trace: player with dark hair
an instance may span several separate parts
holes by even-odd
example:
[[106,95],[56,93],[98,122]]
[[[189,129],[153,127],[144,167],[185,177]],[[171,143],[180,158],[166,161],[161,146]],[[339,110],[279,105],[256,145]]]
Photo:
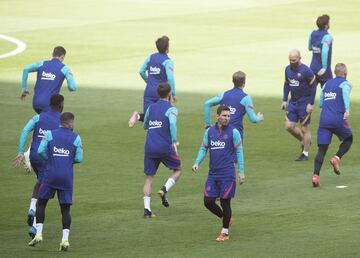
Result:
[[324,84],[328,80],[333,78],[331,70],[332,46],[333,41],[332,36],[328,33],[330,16],[326,15],[319,16],[316,21],[317,26],[319,30],[314,30],[311,34],[309,38],[308,49],[313,53],[310,67],[316,76],[317,80],[320,84],[322,88]]
[[[301,63],[301,56],[299,50],[294,49],[289,52],[289,60],[290,64],[285,68],[285,80],[283,88],[283,101],[281,105],[281,109],[286,110],[286,115],[285,128],[289,133],[301,142],[302,146],[302,152],[296,161],[304,161],[308,160],[309,151],[311,142],[311,132],[308,126],[310,123],[310,117],[312,112],[316,94],[316,79],[311,69],[305,65]],[[297,129],[296,124],[296,123],[300,122],[301,127]],[[288,102],[289,91],[291,95],[290,101]]]
[[74,124],[74,114],[65,111],[60,118],[61,124],[60,128],[46,132],[44,139],[41,142],[37,152],[43,159],[47,161],[43,180],[40,186],[36,212],[36,234],[32,241],[29,242],[29,246],[34,246],[43,240],[42,234],[45,217],[45,210],[48,200],[54,198],[55,192],[57,192],[58,199],[61,210],[63,230],[63,235],[59,250],[62,251],[67,251],[70,245],[68,239],[71,222],[70,207],[72,203],[73,185],[73,164],[82,162],[83,157],[83,153],[81,140],[80,136],[73,132]]
[[33,108],[38,114],[49,109],[50,99],[51,96],[59,93],[64,79],[66,78],[68,85],[69,91],[76,91],[77,87],[72,74],[68,66],[63,63],[65,57],[66,51],[63,47],[59,46],[54,48],[51,60],[34,63],[29,65],[23,70],[22,83],[22,87],[21,100],[25,100],[26,97],[29,93],[27,86],[28,74],[31,72],[37,72],[37,79],[35,84],[33,100]]
[[337,154],[330,159],[330,162],[333,167],[335,174],[340,175],[340,160],[349,150],[353,141],[353,135],[350,126],[347,122],[350,116],[350,94],[352,87],[349,81],[346,80],[347,74],[347,69],[346,65],[342,63],[338,63],[335,67],[335,78],[327,81],[321,91],[319,104],[322,109],[320,116],[320,120],[317,135],[318,151],[314,163],[314,173],[312,179],[312,183],[314,187],[320,187],[320,170],[325,156],[332,139],[332,135],[335,134],[341,142]]
[[169,47],[169,38],[166,36],[162,36],[156,40],[156,47],[159,53],[154,53],[149,56],[145,61],[141,67],[139,72],[141,76],[146,83],[146,87],[144,92],[143,107],[143,113],[139,113],[135,111],[130,118],[128,123],[129,127],[133,127],[137,121],[144,121],[144,114],[149,106],[151,104],[155,103],[159,100],[159,96],[157,92],[157,88],[159,84],[167,82],[171,88],[171,102],[175,101],[176,89],[175,91],[174,70],[174,64],[172,60],[168,57]]
[[259,112],[256,116],[251,97],[244,92],[243,90],[245,86],[246,76],[245,72],[240,71],[236,71],[233,75],[232,79],[234,87],[226,92],[219,94],[219,95],[208,100],[204,103],[205,123],[205,129],[209,128],[211,125],[210,119],[211,115],[211,107],[217,105],[225,105],[229,107],[231,116],[230,121],[230,125],[231,125],[238,129],[243,139],[243,117],[246,113],[251,122],[256,123],[261,122],[264,118],[263,114]]
[[[203,139],[198,155],[192,168],[193,172],[197,172],[199,166],[205,157],[208,149],[210,158],[209,163],[209,172],[207,180],[205,184],[204,199],[204,204],[206,208],[218,217],[222,219],[222,229],[215,241],[225,241],[229,239],[229,227],[231,223],[232,212],[231,207],[231,198],[235,196],[236,181],[235,160],[237,160],[239,175],[239,180],[242,184],[244,176],[244,167],[242,143],[241,135],[237,129],[229,124],[230,118],[230,108],[221,104],[217,109],[216,124],[206,130]],[[221,207],[215,203],[217,198],[220,198]]]
[[144,218],[151,218],[153,215],[150,205],[153,180],[160,164],[162,163],[173,172],[172,173],[162,188],[158,192],[164,207],[169,207],[167,196],[168,191],[173,187],[181,175],[181,161],[177,151],[177,129],[176,125],[178,112],[176,108],[172,106],[170,102],[171,96],[171,89],[169,83],[161,83],[157,89],[160,99],[155,104],[151,104],[146,111],[144,119],[144,128],[147,129],[147,133],[145,146],[144,165],[145,181],[143,191],[144,189]]
[[38,155],[37,150],[39,146],[41,141],[44,137],[45,133],[50,130],[57,129],[60,125],[60,116],[64,106],[64,98],[61,94],[56,94],[51,96],[50,101],[50,110],[40,113],[42,114],[35,115],[32,119],[28,121],[21,134],[19,141],[18,154],[15,160],[15,165],[19,166],[25,161],[24,152],[25,145],[27,138],[31,131],[33,131],[33,138],[30,149],[30,162],[33,169],[37,177],[37,181],[34,186],[30,207],[28,211],[28,225],[32,226],[29,231],[30,236],[34,237],[36,230],[35,228],[36,220],[34,219],[36,210],[36,205],[38,194],[39,187],[43,177],[43,171],[45,167],[45,163],[42,158]]

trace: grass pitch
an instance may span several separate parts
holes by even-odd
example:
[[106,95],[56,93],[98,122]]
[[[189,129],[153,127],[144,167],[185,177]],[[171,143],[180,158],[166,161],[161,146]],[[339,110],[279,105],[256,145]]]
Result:
[[[47,257],[64,255],[56,252],[61,236],[60,213],[55,199],[47,207],[43,242],[35,248],[28,247],[27,227],[25,221],[34,177],[12,167],[11,163],[17,152],[18,137],[27,120],[33,116],[30,97],[25,103],[19,101],[21,72],[23,67],[30,63],[47,58],[55,45],[64,45],[68,51],[65,61],[73,71],[80,90],[76,93],[69,93],[64,89],[66,111],[74,112],[76,116],[76,130],[81,136],[84,143],[84,163],[76,167],[74,197],[69,257],[217,257],[224,255],[231,257],[358,257],[360,252],[358,231],[360,214],[358,209],[359,183],[358,139],[359,131],[360,93],[356,86],[360,81],[356,71],[360,69],[358,45],[354,44],[360,37],[357,1],[344,1],[341,6],[337,1],[210,1],[195,3],[191,1],[100,1],[26,2],[28,1],[1,1],[1,32],[25,41],[29,47],[20,55],[0,60],[0,147],[0,243],[1,257]],[[327,12],[331,17],[331,33],[334,37],[333,64],[344,61],[349,67],[349,79],[354,85],[352,93],[351,122],[354,135],[354,145],[342,162],[342,176],[334,175],[327,160],[336,150],[339,141],[334,138],[323,166],[320,189],[311,188],[311,177],[316,146],[312,145],[309,162],[299,163],[293,161],[300,153],[299,144],[283,129],[284,115],[280,108],[284,68],[287,63],[287,54],[292,47],[302,50],[304,63],[309,63],[310,55],[306,49],[308,36],[314,25],[312,18]],[[232,207],[236,221],[230,231],[230,241],[216,244],[215,239],[221,227],[221,223],[202,206],[203,186],[207,172],[207,158],[197,174],[192,174],[191,168],[201,142],[203,131],[203,118],[202,103],[208,98],[231,87],[231,74],[239,68],[248,74],[246,91],[253,97],[256,110],[265,113],[265,121],[259,125],[249,124],[246,118],[244,143],[246,183],[238,188]],[[157,196],[152,197],[152,208],[157,217],[149,220],[142,219],[143,147],[145,132],[138,124],[134,129],[127,129],[127,120],[132,111],[141,107],[143,83],[137,72],[145,57],[154,50],[154,39],[164,34],[170,36],[170,56],[174,59],[179,111],[178,131],[181,144],[179,151],[183,162],[183,176],[169,194],[170,209],[163,208]],[[163,166],[155,179],[154,192],[162,186],[169,173]],[[316,108],[312,120],[311,128],[315,142],[320,109]],[[12,44],[0,40],[0,53],[12,50]],[[349,185],[347,189],[336,189],[335,185]],[[29,84],[35,79],[32,74]]]

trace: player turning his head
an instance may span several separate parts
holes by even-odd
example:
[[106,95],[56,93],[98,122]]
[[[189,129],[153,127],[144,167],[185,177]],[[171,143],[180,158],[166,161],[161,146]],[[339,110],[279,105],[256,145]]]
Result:
[[64,106],[64,98],[61,94],[56,94],[51,96],[50,101],[50,110],[40,113],[42,114],[35,115],[32,119],[28,121],[21,134],[19,141],[18,154],[15,160],[15,165],[19,166],[20,164],[24,162],[24,149],[27,137],[30,132],[33,131],[33,138],[30,149],[30,162],[33,169],[37,177],[37,181],[34,186],[30,207],[28,211],[28,225],[31,227],[29,231],[29,235],[33,238],[37,232],[35,227],[36,223],[35,215],[36,209],[36,204],[38,196],[39,187],[42,182],[44,175],[44,171],[46,163],[39,155],[37,151],[41,141],[44,137],[47,131],[53,130],[58,128],[60,124],[60,116]]
[[24,68],[23,72],[22,81],[22,89],[21,100],[25,100],[26,96],[30,93],[27,88],[27,84],[28,74],[31,72],[37,72],[37,77],[34,90],[33,103],[33,108],[38,114],[49,109],[50,101],[50,97],[55,94],[59,93],[64,79],[66,78],[68,85],[69,91],[76,91],[77,87],[73,78],[73,76],[68,66],[66,66],[63,62],[66,54],[66,50],[61,46],[59,46],[54,48],[51,60],[34,63]]
[[177,125],[176,127],[178,110],[170,104],[171,96],[171,89],[169,83],[163,83],[158,86],[157,91],[160,98],[156,103],[152,104],[147,108],[144,119],[144,127],[147,131],[145,146],[144,163],[145,182],[143,190],[144,192],[144,218],[151,218],[153,215],[150,205],[152,186],[154,177],[161,162],[162,163],[173,172],[172,173],[162,188],[157,192],[161,198],[163,206],[169,207],[169,203],[166,194],[179,178],[181,174],[181,161],[177,151]]
[[[281,105],[281,109],[286,110],[285,120],[285,128],[289,133],[301,142],[302,152],[296,161],[304,161],[308,160],[308,155],[311,142],[311,132],[308,126],[310,123],[310,117],[313,110],[313,107],[316,94],[316,79],[311,69],[305,65],[301,63],[301,56],[299,50],[294,49],[289,52],[289,60],[290,64],[285,68],[285,80],[283,88],[283,101]],[[300,122],[300,128],[296,128],[296,123]],[[291,95],[291,99],[288,101],[289,91]]]
[[62,217],[63,235],[59,250],[62,251],[67,251],[70,245],[68,240],[71,222],[70,207],[72,203],[73,183],[73,164],[82,162],[83,156],[83,151],[80,136],[73,132],[74,124],[74,114],[65,111],[60,118],[61,124],[60,128],[53,130],[47,132],[37,151],[40,156],[46,161],[46,167],[44,171],[44,177],[39,190],[39,196],[37,204],[36,217],[36,236],[29,242],[29,246],[34,246],[43,240],[42,234],[45,217],[45,210],[48,200],[54,198],[55,192],[57,192],[58,199],[61,210]]
[[233,74],[232,80],[234,85],[234,88],[222,93],[217,96],[210,99],[206,101],[204,105],[205,121],[205,128],[207,129],[211,124],[210,117],[211,107],[217,105],[227,105],[230,109],[230,125],[231,125],[238,129],[243,139],[243,115],[247,114],[251,122],[256,123],[261,122],[264,118],[263,114],[259,112],[256,116],[251,97],[244,92],[243,90],[245,86],[246,76],[245,72],[238,71]]
[[159,84],[164,83],[168,83],[171,88],[171,102],[175,100],[176,90],[175,92],[174,69],[174,64],[172,60],[168,57],[169,47],[169,38],[166,36],[162,36],[156,40],[156,47],[159,52],[151,54],[149,57],[148,56],[139,71],[140,75],[145,82],[146,86],[144,93],[143,102],[143,113],[139,113],[135,111],[130,118],[128,123],[129,127],[133,127],[137,121],[144,121],[144,114],[149,106],[151,104],[155,103],[159,100],[159,96],[157,92],[157,88]]
[[[206,153],[209,149],[209,171],[207,180],[205,184],[204,197],[204,204],[206,208],[218,217],[222,219],[222,229],[219,235],[216,239],[218,241],[224,241],[229,239],[229,227],[232,222],[231,199],[235,196],[236,181],[235,160],[237,160],[239,175],[239,180],[241,184],[244,180],[244,167],[242,143],[241,135],[237,129],[229,124],[230,118],[230,108],[221,104],[217,109],[216,124],[207,129],[203,137],[203,141],[192,169],[196,173],[200,164],[206,156]],[[220,198],[221,208],[215,202],[217,198]]]
[[333,41],[332,36],[328,33],[330,16],[326,15],[319,16],[316,21],[317,26],[319,30],[314,30],[311,34],[309,39],[308,48],[312,53],[312,59],[310,67],[316,76],[317,81],[323,86],[326,81],[333,78],[331,70],[332,46]]
[[335,67],[335,78],[327,81],[321,91],[319,105],[322,109],[320,116],[320,120],[317,135],[318,151],[314,163],[314,174],[312,178],[312,183],[314,187],[320,187],[320,170],[329,145],[331,143],[332,135],[335,134],[341,142],[337,154],[330,159],[330,162],[333,167],[335,174],[340,175],[340,160],[349,150],[353,141],[352,131],[347,121],[350,117],[350,92],[352,87],[349,81],[346,80],[347,74],[347,69],[346,65],[342,63],[338,63]]

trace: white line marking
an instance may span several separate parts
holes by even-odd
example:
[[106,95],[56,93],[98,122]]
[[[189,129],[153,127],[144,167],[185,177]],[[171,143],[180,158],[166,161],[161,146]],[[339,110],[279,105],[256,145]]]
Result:
[[26,44],[23,42],[17,39],[6,35],[0,34],[0,39],[3,39],[11,42],[17,45],[17,48],[14,50],[10,52],[3,54],[0,55],[0,59],[3,58],[5,58],[11,56],[16,55],[22,52],[26,49]]

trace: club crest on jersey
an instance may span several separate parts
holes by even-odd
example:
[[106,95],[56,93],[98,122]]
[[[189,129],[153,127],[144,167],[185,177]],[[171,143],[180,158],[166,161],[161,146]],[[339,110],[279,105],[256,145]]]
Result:
[[57,148],[55,145],[53,148],[53,153],[54,151],[53,156],[55,156],[68,157],[70,153],[70,151],[66,149],[62,148]]
[[296,87],[298,87],[300,84],[301,83],[297,80],[293,79],[289,79],[289,86]]
[[162,126],[162,121],[154,120],[155,121],[150,120],[149,123],[149,128],[147,129],[152,129],[161,128]]
[[154,67],[150,66],[149,69],[149,74],[154,75],[160,74],[161,69],[157,67]]
[[301,77],[301,73],[297,73],[297,77],[300,78]]
[[232,114],[233,116],[236,112],[236,108],[235,108],[231,106],[229,106],[231,116]]
[[226,143],[219,140],[215,141],[211,140],[210,143],[211,148],[209,148],[213,150],[216,149],[224,149],[226,144]]
[[223,140],[227,140],[228,139],[228,135],[226,134],[224,134],[223,138],[225,139]]
[[46,133],[51,130],[47,130],[40,128],[39,127],[38,136],[36,137],[43,138],[44,138]]
[[41,80],[55,80],[56,76],[57,75],[53,74],[50,72],[46,73],[48,72],[43,71],[41,75],[42,75]]
[[337,94],[334,92],[325,92],[324,95],[324,101],[336,99]]

